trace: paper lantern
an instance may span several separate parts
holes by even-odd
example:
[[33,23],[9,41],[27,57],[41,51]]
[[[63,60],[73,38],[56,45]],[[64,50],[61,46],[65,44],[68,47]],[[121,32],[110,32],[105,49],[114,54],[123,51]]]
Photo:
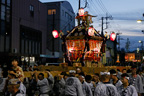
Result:
[[54,30],[53,29],[52,34],[54,38],[58,38],[59,35],[57,30]]
[[111,41],[114,41],[116,39],[116,35],[113,31],[113,33],[111,33],[110,38]]
[[94,31],[95,31],[93,27],[90,27],[88,30],[88,35],[90,36],[94,36]]
[[85,9],[81,8],[79,10],[79,16],[84,16],[84,10]]

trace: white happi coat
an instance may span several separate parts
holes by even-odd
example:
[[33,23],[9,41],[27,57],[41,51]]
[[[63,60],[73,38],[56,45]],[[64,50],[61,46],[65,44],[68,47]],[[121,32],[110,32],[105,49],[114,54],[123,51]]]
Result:
[[92,84],[92,80],[89,84],[87,81],[87,83],[90,88],[93,93],[95,89],[93,82]]
[[21,81],[19,89],[21,93],[26,95],[26,88],[22,82]]
[[83,93],[82,89],[82,85],[78,78],[74,77],[68,77],[66,80],[65,91],[65,95],[79,96],[84,96]]
[[100,84],[96,87],[94,92],[94,96],[120,96],[115,86],[111,84],[108,82],[106,83]]
[[121,96],[138,96],[138,94],[134,86],[132,85],[130,85],[126,88],[122,87],[124,86],[122,84],[118,89],[119,94],[121,94]]
[[117,84],[112,84],[118,89],[123,83],[120,81],[122,80],[119,80],[115,83]]
[[37,84],[40,89],[39,88],[40,92],[41,95],[39,96],[50,96],[48,94],[44,94],[50,91],[51,90],[51,86],[50,88],[47,78],[42,79],[44,80],[38,80]]
[[135,77],[132,76],[132,73],[129,77],[129,81],[130,85],[133,85],[137,91],[139,93],[143,93],[144,89],[143,90],[143,85],[141,77],[138,75]]
[[82,88],[83,90],[84,96],[93,96],[92,93],[91,89],[87,83],[87,82],[84,81],[82,84]]

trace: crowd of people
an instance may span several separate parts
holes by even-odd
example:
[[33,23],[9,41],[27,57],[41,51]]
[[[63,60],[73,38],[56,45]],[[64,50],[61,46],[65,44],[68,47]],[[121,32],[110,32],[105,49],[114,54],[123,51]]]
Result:
[[[117,70],[113,69],[90,75],[88,75],[79,68],[75,70],[69,70],[69,72],[62,72],[62,73],[55,76],[51,74],[50,70],[45,70],[45,74],[43,73],[39,73],[37,68],[34,67],[33,71],[30,66],[30,68],[33,72],[29,78],[24,76],[24,73],[21,67],[18,66],[18,59],[14,58],[11,63],[12,67],[7,71],[8,74],[5,73],[5,69],[0,69],[2,75],[0,75],[0,96],[144,96],[144,68],[142,65],[139,69],[136,65],[131,66],[131,69],[125,70],[127,69],[123,69],[121,73],[119,70]],[[47,74],[47,76],[44,75]]]

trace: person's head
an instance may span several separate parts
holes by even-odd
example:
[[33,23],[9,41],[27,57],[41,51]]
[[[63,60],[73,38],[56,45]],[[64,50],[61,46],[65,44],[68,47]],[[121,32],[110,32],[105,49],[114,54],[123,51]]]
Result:
[[131,67],[132,73],[134,76],[136,74],[137,70],[137,65],[136,67],[135,65]]
[[117,72],[120,72],[119,68],[118,70],[117,68]]
[[133,70],[129,69],[128,68],[127,73],[131,73],[132,71]]
[[63,77],[64,81],[65,80],[67,79],[69,75],[67,74],[66,73]]
[[69,70],[69,75],[73,77],[75,77],[76,71],[74,70]]
[[98,82],[100,78],[99,79],[99,74],[97,73],[95,73],[93,77],[93,80],[96,82]]
[[39,73],[38,78],[39,80],[43,80],[44,78],[44,74],[43,73]]
[[8,91],[13,94],[14,94],[19,90],[20,84],[21,82],[17,79],[10,79],[8,83]]
[[109,82],[110,78],[110,72],[100,72],[100,80],[103,82]]
[[29,71],[32,71],[33,67],[32,69],[32,66],[29,66]]
[[110,72],[110,78],[113,79],[117,79],[117,72],[113,69],[111,69]]
[[121,80],[124,85],[128,85],[129,81],[129,75],[127,73],[123,73],[121,76]]
[[[17,78],[16,75],[12,74],[9,73],[8,76],[9,81],[10,79],[14,79]],[[16,71],[11,69],[11,70],[8,71],[14,71],[12,72],[16,73]]]
[[18,58],[13,58],[12,61],[12,65],[13,67],[17,67],[18,66],[18,62],[19,62]]
[[78,77],[80,81],[81,82],[82,82],[86,79],[85,78],[83,75],[79,75],[79,77]]
[[33,68],[33,71],[39,71],[39,69],[37,68]]
[[33,68],[37,68],[37,66],[38,65],[34,64]]
[[127,71],[128,70],[124,69],[123,68],[122,73],[127,73]]
[[86,75],[85,78],[86,82],[90,83],[92,79],[92,76],[90,75]]
[[76,71],[77,74],[81,73],[81,69],[79,68],[77,68]]

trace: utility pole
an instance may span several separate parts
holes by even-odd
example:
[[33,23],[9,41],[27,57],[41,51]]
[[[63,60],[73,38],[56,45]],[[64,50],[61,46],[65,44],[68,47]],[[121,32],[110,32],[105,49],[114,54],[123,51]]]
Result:
[[129,52],[129,48],[130,44],[129,38],[127,38],[127,41],[125,47],[127,52]]
[[[53,12],[53,24],[52,27],[54,31],[55,28],[55,12]],[[52,54],[54,57],[54,37],[52,37]]]
[[78,9],[79,11],[80,7],[81,0],[79,0],[79,5]]
[[101,32],[102,38],[104,35],[103,31],[103,27],[104,21],[103,23],[104,17],[100,18],[102,19],[102,25],[101,29],[102,27]]
[[[80,7],[81,3],[80,5],[81,1],[82,0],[79,0],[78,10],[79,12]],[[80,17],[78,20],[78,25],[80,25]],[[79,13],[77,13],[77,16],[79,16]]]
[[[107,16],[105,17],[101,17],[102,22],[101,29],[101,35],[104,36],[103,29],[104,31],[104,24],[106,24],[106,28],[105,29],[109,28],[108,27],[108,23],[110,22],[107,22],[108,19],[112,20],[112,16]],[[105,20],[106,18],[106,23],[104,23],[104,18]]]
[[143,61],[143,40],[142,42],[142,63]]

